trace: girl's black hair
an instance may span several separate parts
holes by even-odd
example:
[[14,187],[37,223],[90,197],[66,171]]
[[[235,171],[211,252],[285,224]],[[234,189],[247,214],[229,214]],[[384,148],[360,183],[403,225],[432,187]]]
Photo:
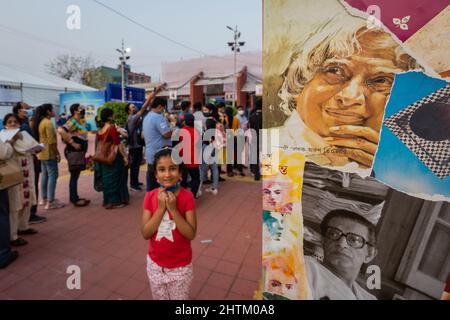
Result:
[[3,126],[5,127],[9,118],[14,117],[19,124],[20,124],[20,120],[18,116],[14,113],[10,113],[6,115],[5,116],[3,120]]
[[38,142],[40,138],[39,133],[39,126],[42,120],[48,116],[48,113],[53,111],[53,107],[52,104],[44,104],[38,107],[37,107],[34,113],[32,120],[32,130],[34,137]]
[[208,103],[204,106],[212,113],[213,113],[215,108],[214,104],[210,103]]
[[20,109],[21,111],[22,107],[22,102],[17,102],[14,106],[12,110],[14,114],[18,115]]
[[214,107],[211,114],[212,116],[217,122],[220,121],[220,116],[218,111],[218,107],[214,106]]
[[233,108],[228,106],[228,107],[225,108],[225,114],[227,115],[229,128],[231,129],[232,127],[234,115],[233,117]]
[[[166,147],[156,152],[154,159],[153,168],[156,175],[156,170],[158,161],[162,158],[167,156],[172,157],[172,148]],[[185,166],[183,162],[182,162],[178,164],[179,172],[182,173],[184,172],[185,168]]]
[[70,107],[70,113],[72,117],[73,117],[75,113],[78,109],[80,106],[80,104],[78,103],[74,103],[76,104],[72,104]]
[[202,107],[202,103],[200,102],[196,102],[193,106],[194,111],[201,111]]
[[100,127],[102,127],[108,122],[113,120],[114,114],[113,110],[109,108],[106,108],[102,110],[100,114]]

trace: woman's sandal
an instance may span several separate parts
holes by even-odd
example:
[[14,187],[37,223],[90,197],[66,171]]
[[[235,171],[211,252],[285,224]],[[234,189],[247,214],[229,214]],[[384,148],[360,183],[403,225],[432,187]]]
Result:
[[124,207],[127,205],[121,204],[116,205],[110,204],[106,205],[103,207],[108,210],[117,209],[119,209]]
[[20,230],[18,231],[18,235],[33,235],[38,233],[38,231],[32,228],[29,228],[25,230]]
[[16,240],[10,241],[10,245],[15,247],[19,246],[23,246],[29,243],[24,239],[22,238],[17,238]]
[[73,202],[74,206],[79,207],[83,207],[89,205],[91,201],[87,199],[81,198],[76,202],[74,204]]

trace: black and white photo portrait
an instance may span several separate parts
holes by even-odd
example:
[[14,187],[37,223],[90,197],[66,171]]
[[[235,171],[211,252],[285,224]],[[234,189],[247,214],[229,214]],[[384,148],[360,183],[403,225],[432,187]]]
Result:
[[427,201],[409,196],[393,189],[370,177],[363,179],[356,174],[341,173],[308,162],[305,168],[302,192],[302,208],[304,223],[304,243],[305,265],[309,292],[312,299],[323,300],[422,299],[439,299],[444,289],[446,280],[450,272],[450,208],[448,203]]

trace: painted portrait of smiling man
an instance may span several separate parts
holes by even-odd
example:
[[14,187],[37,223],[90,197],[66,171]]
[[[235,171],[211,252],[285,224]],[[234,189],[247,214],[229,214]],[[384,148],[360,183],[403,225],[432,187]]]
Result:
[[[302,41],[291,47],[287,64],[281,74],[282,82],[278,89],[273,86],[266,86],[269,97],[276,89],[277,101],[269,109],[279,109],[288,117],[280,129],[280,146],[296,148],[307,155],[307,160],[347,172],[357,172],[364,176],[369,175],[379,139],[379,135],[385,108],[394,79],[395,74],[418,68],[415,60],[405,53],[389,34],[379,28],[368,27],[365,20],[340,13],[329,18],[322,19],[322,23]],[[274,99],[269,99],[268,104],[273,103]],[[268,111],[267,116],[272,116]]]

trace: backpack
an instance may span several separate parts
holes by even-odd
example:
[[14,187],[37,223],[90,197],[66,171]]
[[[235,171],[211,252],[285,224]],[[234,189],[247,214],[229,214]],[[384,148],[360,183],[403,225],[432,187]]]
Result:
[[137,122],[137,124],[132,131],[129,130],[128,125],[128,121],[126,122],[125,129],[127,131],[128,135],[127,142],[128,146],[133,145],[133,137],[134,133],[136,133],[137,139],[136,143],[141,146],[143,146],[145,145],[145,141],[142,137],[142,122],[140,118]]

